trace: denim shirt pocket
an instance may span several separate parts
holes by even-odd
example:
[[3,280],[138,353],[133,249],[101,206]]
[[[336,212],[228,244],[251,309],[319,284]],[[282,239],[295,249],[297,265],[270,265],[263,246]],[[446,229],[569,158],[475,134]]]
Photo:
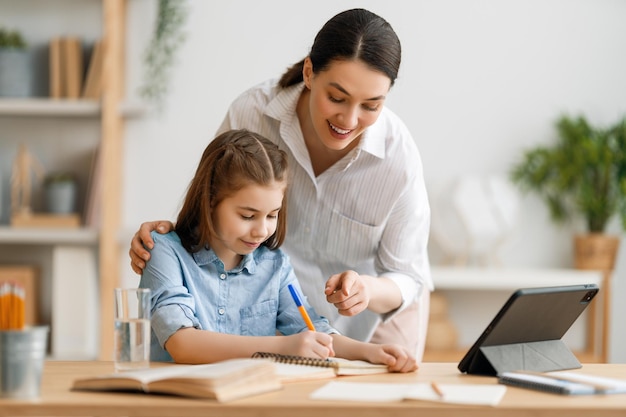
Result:
[[262,302],[245,307],[240,309],[241,327],[241,335],[262,336],[274,336],[276,333],[276,322],[278,306],[277,300],[267,300]]

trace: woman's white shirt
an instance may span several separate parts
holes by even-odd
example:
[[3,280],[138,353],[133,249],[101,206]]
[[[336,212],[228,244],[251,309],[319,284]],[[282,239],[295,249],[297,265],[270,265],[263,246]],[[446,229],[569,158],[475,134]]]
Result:
[[[432,291],[433,287],[427,250],[430,222],[430,211],[419,151],[405,124],[390,109],[383,108],[376,122],[366,130],[358,146],[334,165],[316,177],[313,170],[296,113],[296,105],[304,83],[281,90],[273,79],[245,91],[232,103],[217,135],[227,130],[244,128],[262,134],[288,153],[291,175],[288,193],[288,226],[287,237],[282,248],[289,255],[298,279],[309,302],[319,314],[328,318],[333,326],[347,336],[361,340],[369,340],[380,321],[389,319],[415,300],[422,290]],[[368,310],[353,317],[340,316],[332,304],[327,303],[324,292],[325,282],[331,275],[352,269],[361,274],[385,277],[396,283],[402,292],[403,303],[398,309],[381,316]]]

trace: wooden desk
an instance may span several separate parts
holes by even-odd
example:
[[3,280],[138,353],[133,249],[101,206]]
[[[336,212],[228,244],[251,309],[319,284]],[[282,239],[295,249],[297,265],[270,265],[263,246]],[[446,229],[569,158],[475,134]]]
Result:
[[[312,391],[328,382],[324,380],[286,384],[283,390],[255,396],[223,404],[208,400],[198,400],[175,397],[129,393],[108,393],[72,392],[69,388],[74,378],[112,372],[114,366],[109,362],[63,362],[47,361],[45,368],[40,399],[30,401],[0,400],[0,416],[153,416],[174,417],[178,416],[231,417],[370,417],[391,416],[400,417],[431,416],[444,417],[505,416],[509,417],[536,416],[596,417],[626,415],[626,394],[603,396],[587,396],[569,397],[510,387],[498,407],[450,405],[423,401],[409,401],[382,403],[337,402],[309,400],[308,396]],[[343,377],[350,381],[402,383],[437,381],[443,383],[496,383],[495,378],[463,375],[456,369],[456,363],[424,363],[417,373]],[[580,370],[587,373],[622,378],[626,378],[626,364],[588,364]]]

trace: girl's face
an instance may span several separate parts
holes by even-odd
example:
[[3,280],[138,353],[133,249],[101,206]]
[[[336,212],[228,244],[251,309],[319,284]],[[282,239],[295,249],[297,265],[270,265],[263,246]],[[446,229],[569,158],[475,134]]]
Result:
[[344,150],[361,136],[364,130],[376,121],[382,110],[386,96],[391,86],[391,81],[385,74],[373,70],[360,61],[334,61],[327,70],[314,74],[311,61],[307,57],[303,72],[305,83],[310,90],[309,111],[313,127],[320,141],[328,148],[332,150]]
[[210,246],[222,261],[227,269],[231,269],[240,263],[241,256],[252,252],[257,248],[276,231],[278,217],[284,196],[285,184],[281,182],[276,182],[269,186],[248,185],[225,199],[216,206],[213,219],[218,236],[212,239]]

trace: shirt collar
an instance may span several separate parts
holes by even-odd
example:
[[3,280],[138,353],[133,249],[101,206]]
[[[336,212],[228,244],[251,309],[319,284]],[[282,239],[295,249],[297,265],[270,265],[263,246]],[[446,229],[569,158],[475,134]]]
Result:
[[[195,261],[198,266],[203,266],[209,264],[214,264],[224,267],[222,262],[212,249],[208,248],[205,248],[192,254]],[[242,261],[234,268],[228,271],[229,272],[237,273],[245,270],[252,275],[256,269],[256,261],[254,257],[254,252],[244,255]]]
[[265,110],[265,114],[283,123],[290,121],[294,117],[296,110],[297,102],[302,92],[305,87],[304,82],[302,82],[286,88],[283,88],[277,86],[278,92],[274,98],[268,103]]
[[[303,81],[301,83],[279,90],[277,94],[268,104],[265,111],[265,114],[283,123],[287,123],[295,117],[297,102],[305,86]],[[377,120],[377,121],[363,132],[358,148],[378,158],[385,159],[386,125],[387,118],[383,115],[387,110],[384,106]]]
[[377,121],[363,132],[359,146],[362,150],[380,159],[385,159],[385,147],[387,139],[386,134],[387,130],[385,126],[387,118],[383,116],[386,111],[384,106],[377,120]]

